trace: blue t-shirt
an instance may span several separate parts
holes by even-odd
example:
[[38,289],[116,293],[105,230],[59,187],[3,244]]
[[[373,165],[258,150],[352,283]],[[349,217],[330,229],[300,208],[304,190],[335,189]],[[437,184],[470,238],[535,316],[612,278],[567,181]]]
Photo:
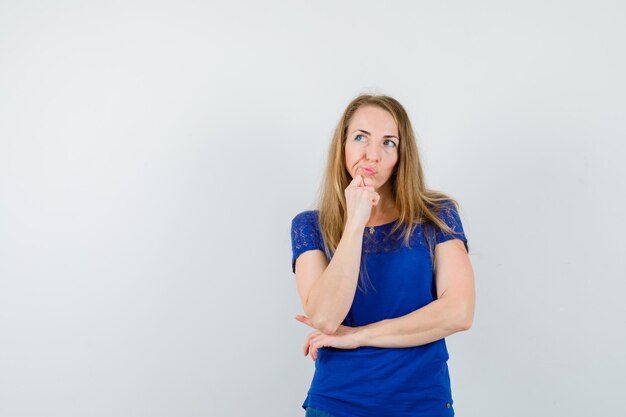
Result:
[[[302,408],[312,407],[340,417],[452,417],[454,413],[447,362],[448,354],[444,338],[424,345],[404,348],[383,348],[367,346],[349,350],[330,347],[319,348],[312,382]],[[402,245],[402,227],[391,234],[395,222],[364,229],[362,253],[366,269],[364,285],[361,277],[350,309],[342,324],[351,327],[361,326],[387,319],[403,316],[436,300],[435,280],[425,235],[434,236],[435,244],[457,238],[467,243],[460,218],[454,205],[448,202],[438,216],[456,232],[452,235],[446,235],[436,227],[416,226],[409,242],[410,248]],[[292,219],[292,269],[295,274],[295,262],[298,256],[305,251],[318,249],[325,252],[316,209],[299,213]],[[359,274],[363,275],[363,265]]]

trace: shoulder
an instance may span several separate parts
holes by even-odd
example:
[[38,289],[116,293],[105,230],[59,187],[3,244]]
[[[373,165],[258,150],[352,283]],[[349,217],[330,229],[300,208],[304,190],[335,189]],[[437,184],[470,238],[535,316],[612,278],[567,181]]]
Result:
[[453,239],[459,239],[463,241],[466,249],[469,252],[467,241],[463,225],[456,202],[451,200],[447,200],[439,202],[437,210],[437,217],[444,222],[447,227],[451,230],[451,232],[445,231],[445,232],[437,226],[435,231],[436,243],[441,243]]
[[292,220],[291,231],[291,237],[293,253],[292,262],[292,269],[295,274],[295,261],[301,253],[311,250],[316,249],[324,251],[324,244],[318,221],[318,212],[315,210],[307,210],[297,214]]
[[429,204],[429,208],[435,212],[438,218],[439,218],[448,224],[452,221],[453,222],[459,218],[458,207],[456,202],[450,199],[445,199],[432,204]]
[[299,213],[293,217],[291,224],[292,237],[298,241],[314,236],[317,239],[321,234],[319,222],[318,211],[316,210],[307,210]]
[[292,226],[296,225],[300,225],[307,224],[307,225],[318,224],[319,220],[319,214],[318,210],[307,210],[299,213],[294,216],[292,220]]
[[430,203],[428,204],[429,208],[433,209],[438,212],[444,211],[455,210],[456,210],[456,206],[455,202],[451,199],[443,199],[445,200],[441,200],[434,203]]

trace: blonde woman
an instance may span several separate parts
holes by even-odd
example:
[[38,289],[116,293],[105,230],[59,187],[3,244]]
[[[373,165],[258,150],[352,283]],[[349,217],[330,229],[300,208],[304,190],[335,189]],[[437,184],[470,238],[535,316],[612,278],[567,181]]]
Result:
[[467,241],[458,212],[458,203],[447,195],[427,189],[413,130],[406,111],[399,102],[388,96],[361,95],[350,102],[342,115],[330,144],[324,181],[317,209],[300,212],[292,220],[292,268],[305,315],[296,316],[297,320],[315,329],[306,339],[302,351],[315,361],[315,373],[303,406],[307,417],[447,417],[455,415],[447,365],[448,355],[444,337],[469,329],[473,321],[475,297],[473,270],[468,255]]

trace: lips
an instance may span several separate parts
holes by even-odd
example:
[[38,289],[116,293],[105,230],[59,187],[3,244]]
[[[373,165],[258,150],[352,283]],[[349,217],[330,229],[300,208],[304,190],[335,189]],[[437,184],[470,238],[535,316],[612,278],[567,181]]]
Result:
[[372,168],[366,167],[361,167],[362,171],[366,174],[368,175],[372,175],[376,173],[376,172],[377,171]]

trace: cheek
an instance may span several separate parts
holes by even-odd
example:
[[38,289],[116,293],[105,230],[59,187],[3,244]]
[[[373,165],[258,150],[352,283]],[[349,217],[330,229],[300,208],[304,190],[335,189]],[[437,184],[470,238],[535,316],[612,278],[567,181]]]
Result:
[[355,164],[356,163],[355,156],[351,150],[347,147],[346,146],[345,153],[345,161],[347,166],[351,166]]
[[392,172],[397,168],[397,159],[396,161],[389,165],[389,171]]

